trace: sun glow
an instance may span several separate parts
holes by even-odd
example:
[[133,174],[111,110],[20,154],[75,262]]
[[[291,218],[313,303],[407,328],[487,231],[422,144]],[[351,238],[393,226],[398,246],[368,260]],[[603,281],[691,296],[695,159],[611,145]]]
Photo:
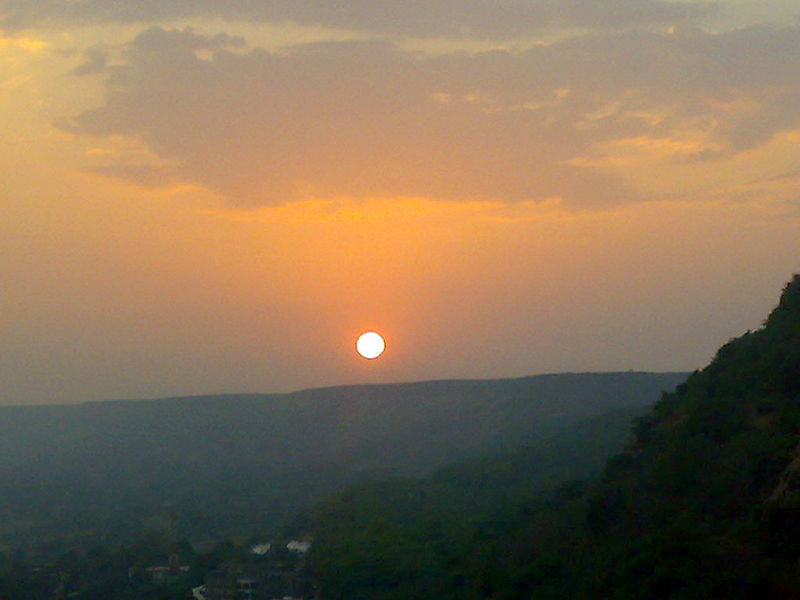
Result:
[[375,332],[369,331],[360,335],[356,342],[356,349],[359,355],[367,359],[374,359],[380,356],[385,351],[385,342],[382,336]]

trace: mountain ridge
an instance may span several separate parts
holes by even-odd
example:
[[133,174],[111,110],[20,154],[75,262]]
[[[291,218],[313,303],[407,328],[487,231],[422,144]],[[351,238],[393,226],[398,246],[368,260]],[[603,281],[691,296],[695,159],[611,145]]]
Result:
[[251,529],[271,529],[316,499],[343,486],[380,475],[421,475],[453,461],[500,451],[551,435],[579,421],[618,408],[645,407],[685,378],[685,373],[621,373],[548,375],[496,380],[452,380],[324,388],[285,394],[256,394],[188,397],[28,407],[0,407],[0,486],[15,522],[36,522],[40,528],[66,530],[65,519],[53,520],[48,514],[74,515],[77,511],[93,517],[89,530],[105,528],[122,536],[135,531],[148,516],[168,508],[183,514],[179,528],[185,536],[225,536]]
[[59,407],[74,407],[102,405],[115,403],[130,404],[175,401],[242,399],[252,398],[257,399],[279,397],[293,397],[311,394],[362,389],[407,388],[434,386],[441,384],[479,384],[503,382],[520,382],[577,376],[618,376],[623,375],[672,376],[685,377],[691,373],[687,371],[654,371],[638,369],[598,371],[576,371],[552,372],[510,377],[488,378],[437,378],[414,381],[400,381],[381,383],[372,382],[334,385],[325,385],[281,392],[224,392],[208,394],[185,394],[136,398],[124,397],[90,400],[75,402],[23,404],[0,404],[0,410],[8,408],[41,409]]
[[[592,599],[629,600],[751,600],[795,600],[800,592],[800,275],[793,275],[761,328],[724,343],[709,364],[691,375],[633,422],[633,435],[622,451],[608,459],[600,477],[580,484],[566,483],[543,500],[517,484],[526,471],[511,463],[488,463],[488,469],[511,468],[511,494],[505,500],[496,489],[487,494],[489,508],[454,520],[441,513],[437,524],[407,516],[426,513],[426,498],[442,486],[433,478],[415,482],[416,503],[399,504],[410,526],[397,522],[392,530],[378,520],[384,508],[378,498],[350,496],[347,502],[330,501],[319,508],[317,556],[324,600],[358,597],[367,600],[405,600],[434,597],[444,600]],[[459,502],[459,488],[453,484],[437,505]],[[370,557],[401,544],[405,550],[388,553],[390,560],[376,561]],[[439,550],[426,564],[417,557],[433,547]],[[399,495],[388,482],[381,495],[390,499]],[[337,526],[331,515],[354,531]]]

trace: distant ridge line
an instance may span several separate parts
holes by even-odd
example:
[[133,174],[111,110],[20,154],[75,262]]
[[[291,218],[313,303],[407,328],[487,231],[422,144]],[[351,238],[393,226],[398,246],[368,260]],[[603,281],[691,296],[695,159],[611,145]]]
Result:
[[692,371],[658,371],[630,370],[628,371],[574,371],[546,373],[514,377],[484,378],[448,378],[378,383],[361,383],[302,388],[298,390],[283,392],[228,392],[205,394],[192,394],[172,396],[137,398],[113,398],[70,403],[24,405],[20,404],[0,405],[0,408],[69,407],[94,406],[108,404],[119,404],[218,399],[249,399],[290,397],[311,394],[315,392],[325,393],[338,390],[344,391],[357,389],[364,390],[371,390],[383,388],[394,389],[405,387],[409,388],[452,384],[488,384],[502,382],[523,382],[532,380],[574,376],[590,376],[601,377],[626,375],[631,376],[640,375],[644,376],[661,375],[689,376]]

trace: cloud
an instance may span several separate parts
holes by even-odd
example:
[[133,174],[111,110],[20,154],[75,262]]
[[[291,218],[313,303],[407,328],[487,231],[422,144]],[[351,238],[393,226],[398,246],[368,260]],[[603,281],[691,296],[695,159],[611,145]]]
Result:
[[530,34],[551,26],[565,27],[614,28],[648,24],[671,24],[709,13],[716,6],[709,2],[690,3],[661,0],[471,0],[349,0],[345,3],[326,0],[149,0],[4,0],[0,0],[0,26],[10,30],[55,22],[104,22],[156,23],[165,19],[219,18],[263,22],[294,22],[302,25],[321,26],[380,33],[410,35],[415,37],[438,36],[467,36],[502,39]]
[[93,173],[107,177],[133,183],[139,186],[153,188],[162,188],[177,183],[178,179],[173,170],[168,167],[159,165],[135,164],[115,164],[117,165],[94,166],[87,169],[87,172]]
[[[333,42],[302,45],[282,53],[243,49],[240,38],[200,36],[191,30],[147,29],[125,47],[122,65],[91,53],[82,71],[105,74],[107,90],[104,105],[77,115],[62,127],[77,133],[99,136],[137,136],[153,152],[177,166],[173,175],[220,192],[234,205],[260,206],[313,197],[424,196],[452,200],[490,198],[510,201],[560,199],[569,207],[589,207],[638,200],[637,193],[621,180],[578,159],[601,145],[629,138],[675,140],[664,147],[685,148],[680,139],[691,135],[693,152],[707,160],[756,147],[779,132],[800,126],[798,110],[800,30],[762,27],[716,35],[690,29],[671,34],[635,33],[581,37],[516,53],[496,51],[467,55],[419,56],[382,42]],[[135,179],[136,168],[118,170]],[[686,160],[685,150],[675,150],[679,159]]]

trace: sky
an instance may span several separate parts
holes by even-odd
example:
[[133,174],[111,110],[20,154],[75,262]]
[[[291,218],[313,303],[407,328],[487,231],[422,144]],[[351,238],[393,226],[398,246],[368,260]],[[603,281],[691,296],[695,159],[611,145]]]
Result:
[[[0,0],[0,404],[33,404],[239,392],[280,392],[329,385],[433,379],[516,377],[542,373],[641,370],[692,370],[704,366],[723,342],[763,323],[789,276],[800,269],[800,11],[796,0],[459,0],[331,2],[327,0]],[[354,354],[355,338],[366,329],[380,331],[388,341],[385,355],[369,362]]]

